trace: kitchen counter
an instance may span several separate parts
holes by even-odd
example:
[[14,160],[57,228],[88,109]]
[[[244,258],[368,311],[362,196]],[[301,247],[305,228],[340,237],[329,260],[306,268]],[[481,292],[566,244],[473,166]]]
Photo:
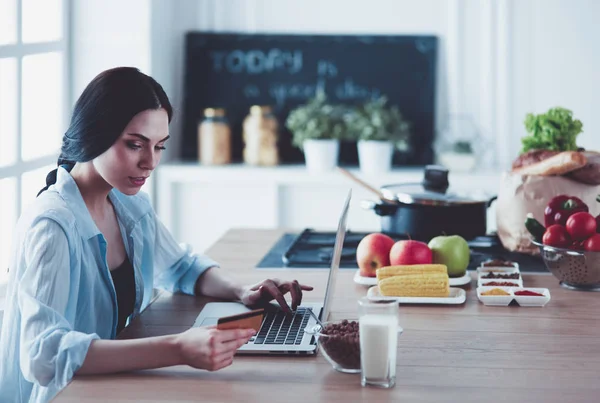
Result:
[[[566,290],[558,286],[558,281],[549,274],[523,274],[526,287],[549,287],[552,299],[544,308],[506,307],[486,307],[477,300],[474,280],[467,289],[466,304],[454,306],[401,305],[400,324],[405,330],[399,339],[396,387],[389,390],[360,387],[360,376],[336,372],[320,353],[315,357],[236,357],[233,365],[223,370],[212,373],[182,366],[114,375],[78,377],[56,398],[55,402],[144,401],[149,402],[202,401],[271,401],[302,402],[306,401],[343,402],[369,401],[470,402],[493,401],[534,402],[596,402],[600,393],[600,347],[599,294]],[[229,231],[207,253],[221,263],[222,269],[232,273],[243,282],[256,282],[268,276],[285,276],[315,286],[315,290],[305,295],[307,301],[321,298],[325,290],[327,271],[322,269],[310,270],[255,270],[251,269],[285,231],[275,230],[238,229]],[[168,334],[183,331],[191,325],[207,299],[161,293],[148,309],[121,334],[122,339]],[[352,283],[353,270],[341,270],[333,294],[331,319],[357,319],[357,299],[366,294],[366,288]]]

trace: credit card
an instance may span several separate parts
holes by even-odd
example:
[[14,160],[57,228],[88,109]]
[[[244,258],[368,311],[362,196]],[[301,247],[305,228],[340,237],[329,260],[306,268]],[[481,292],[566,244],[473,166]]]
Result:
[[257,334],[260,329],[262,322],[264,314],[264,308],[255,310],[243,313],[220,318],[218,320],[217,325],[217,329],[221,330],[236,329],[246,329],[250,328],[255,330]]

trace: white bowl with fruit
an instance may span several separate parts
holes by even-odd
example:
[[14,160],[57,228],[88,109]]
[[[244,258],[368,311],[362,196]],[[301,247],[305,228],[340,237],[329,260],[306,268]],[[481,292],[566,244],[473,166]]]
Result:
[[561,195],[554,198],[548,203],[544,216],[544,226],[530,216],[526,220],[526,227],[532,235],[534,244],[539,247],[542,258],[548,270],[559,280],[561,285],[567,288],[582,290],[600,290],[600,232],[600,216],[596,217],[589,213],[588,206],[575,196]]

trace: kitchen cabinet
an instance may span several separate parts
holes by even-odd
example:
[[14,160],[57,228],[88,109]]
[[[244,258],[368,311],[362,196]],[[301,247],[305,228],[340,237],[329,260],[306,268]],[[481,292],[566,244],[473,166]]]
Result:
[[[348,189],[352,188],[353,194],[348,219],[348,230],[353,231],[380,231],[380,219],[372,210],[364,210],[361,205],[362,200],[376,200],[372,194],[354,183],[337,171],[316,175],[307,171],[304,165],[269,167],[254,167],[238,164],[223,166],[203,166],[192,163],[171,163],[160,166],[156,172],[155,193],[156,209],[159,216],[178,241],[189,244],[195,251],[203,252],[231,228],[296,229],[310,228],[334,231],[337,227],[339,215]],[[454,188],[495,195],[500,181],[500,172],[477,172],[471,173],[450,174],[450,185]],[[420,182],[423,176],[423,168],[411,168],[395,169],[385,174],[374,176],[363,175],[357,168],[349,170],[363,180],[376,187],[393,183]],[[494,206],[488,212],[488,231],[495,230]]]

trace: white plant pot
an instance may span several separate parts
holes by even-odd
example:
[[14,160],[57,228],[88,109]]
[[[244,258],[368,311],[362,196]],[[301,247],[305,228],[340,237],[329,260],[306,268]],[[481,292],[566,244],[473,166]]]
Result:
[[469,172],[473,171],[475,167],[477,162],[476,158],[474,154],[469,154],[450,152],[442,152],[438,158],[440,163],[452,172]]
[[338,165],[339,145],[339,140],[316,140],[312,139],[310,140],[304,140],[303,147],[307,169],[311,172],[319,173],[333,170]]
[[394,148],[392,142],[388,141],[371,141],[359,140],[357,144],[360,169],[363,173],[370,174],[375,174],[390,171],[391,167]]

